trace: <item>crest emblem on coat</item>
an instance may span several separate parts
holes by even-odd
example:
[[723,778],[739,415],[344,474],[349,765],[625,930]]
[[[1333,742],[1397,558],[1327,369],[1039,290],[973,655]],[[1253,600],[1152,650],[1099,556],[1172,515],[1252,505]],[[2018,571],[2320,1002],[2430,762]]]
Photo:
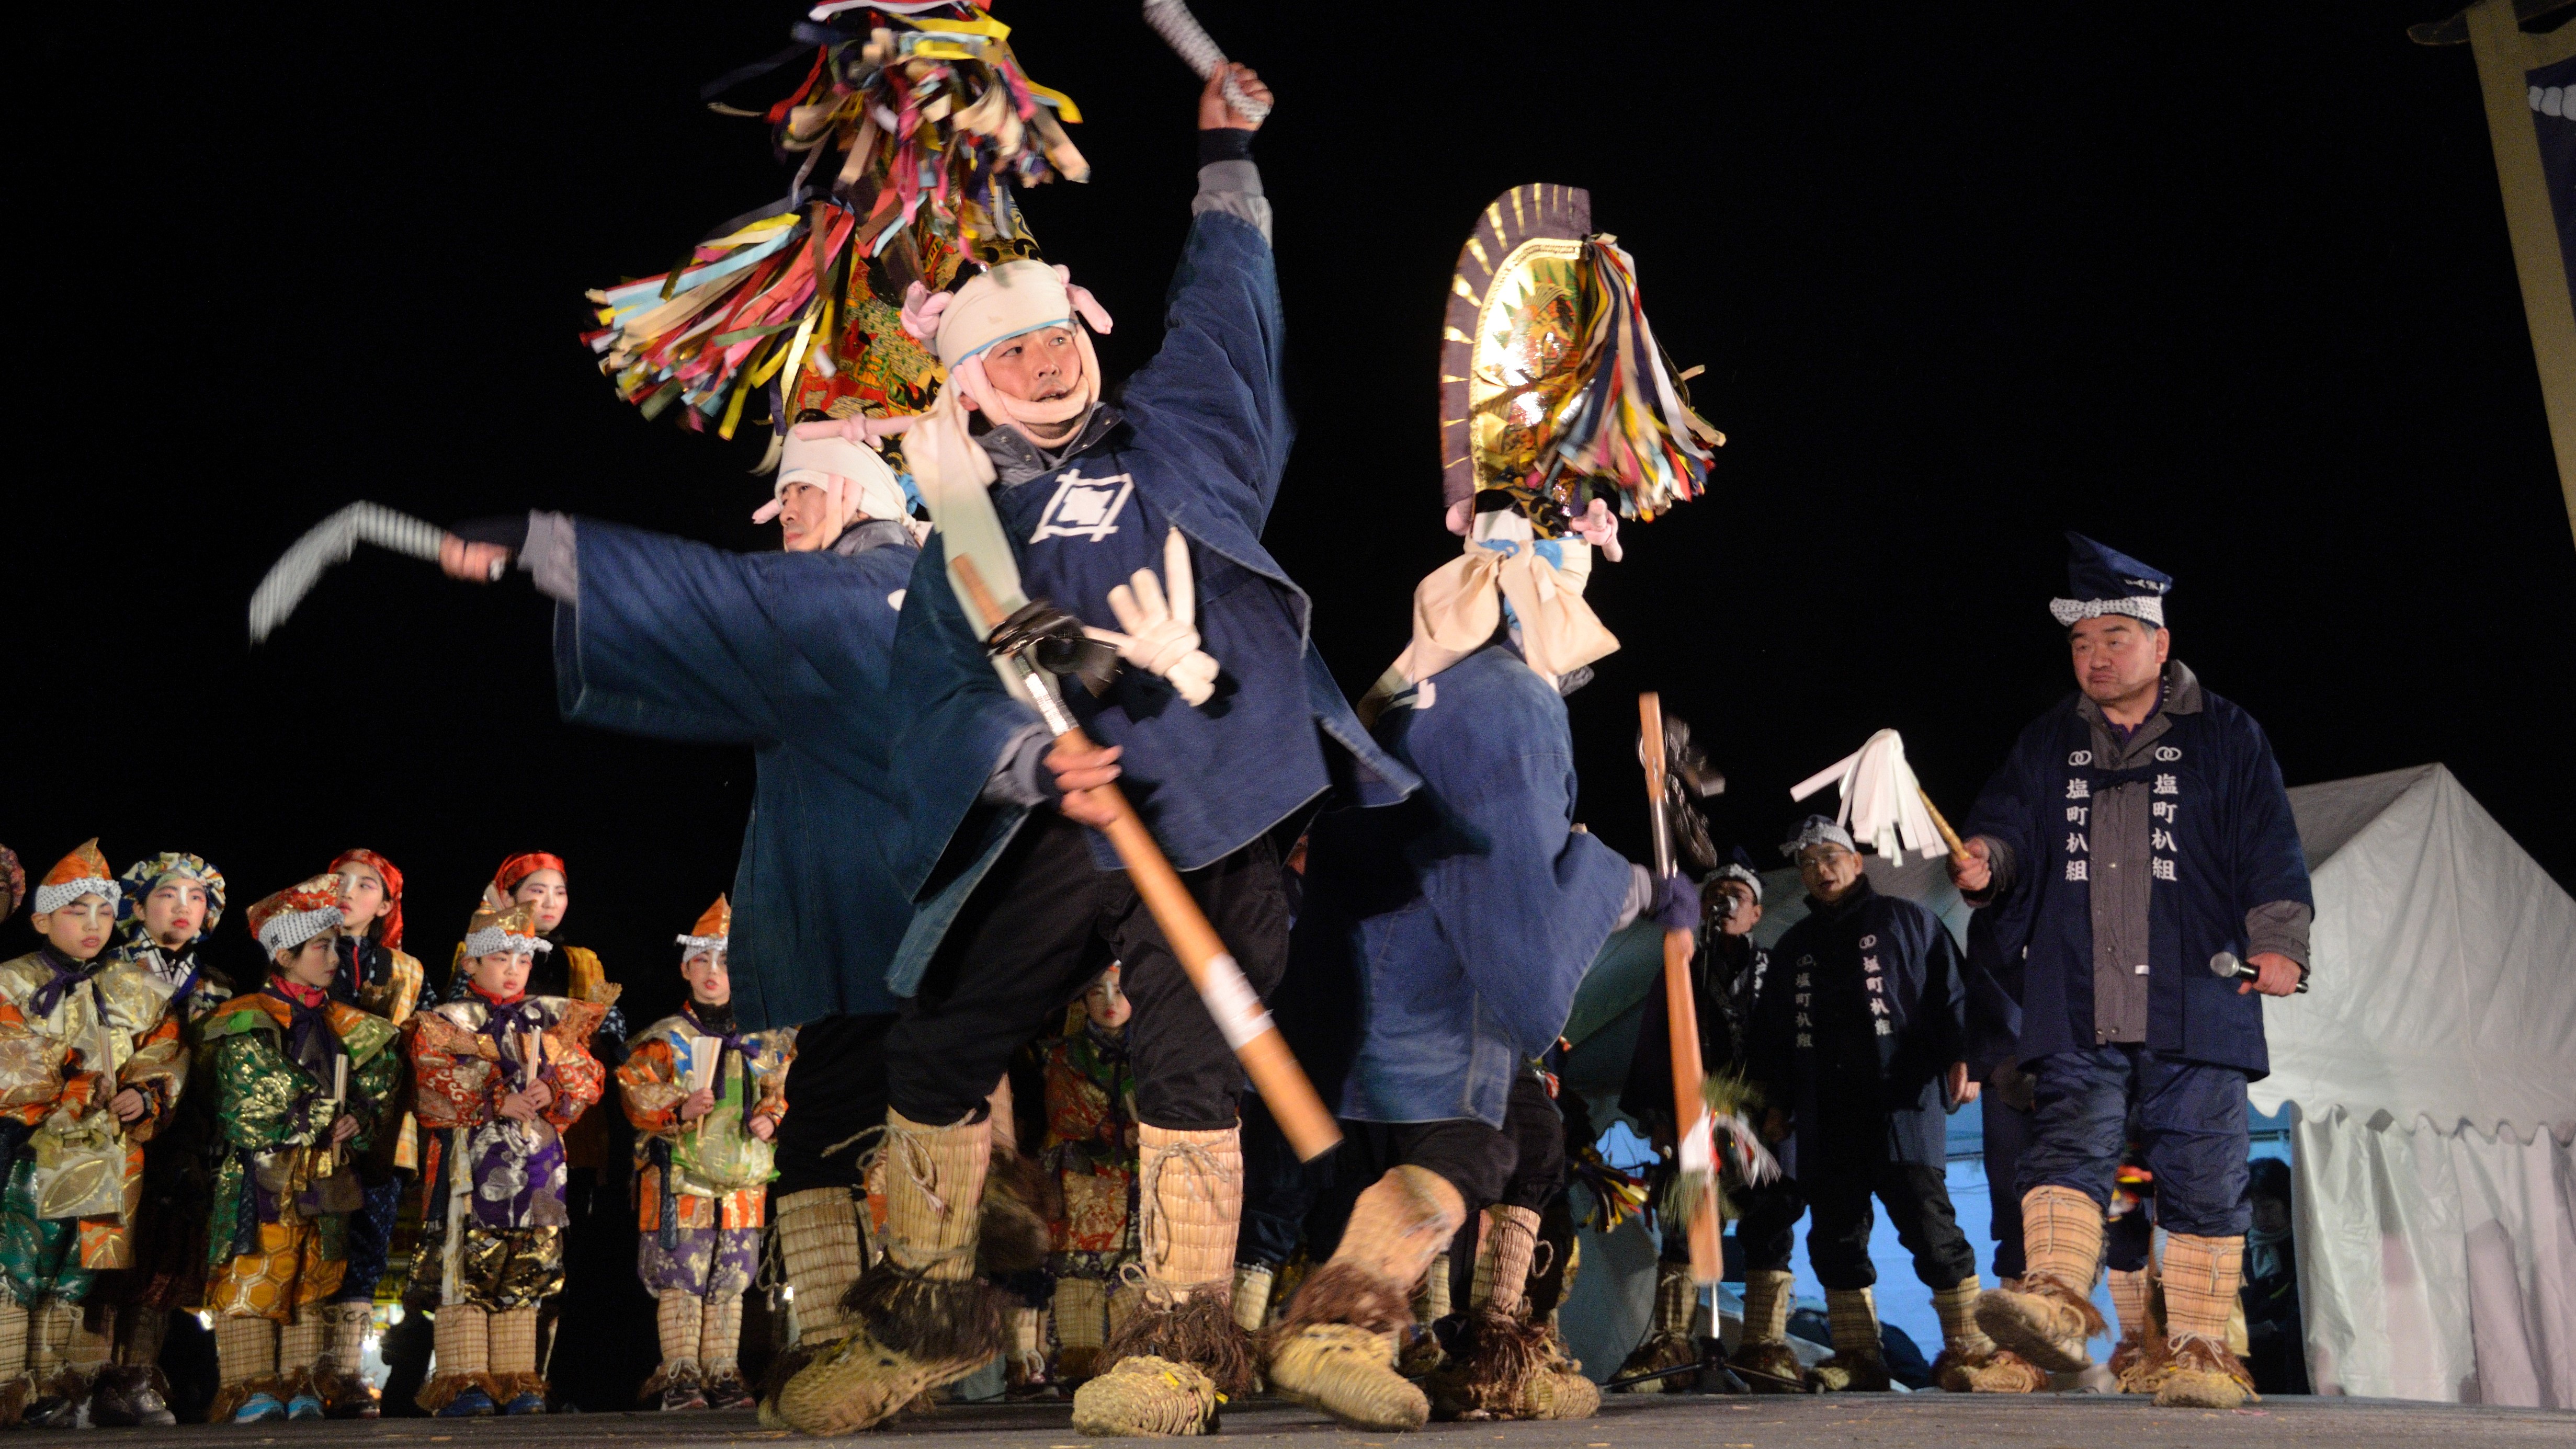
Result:
[[1077,466],[1062,474],[1057,489],[1048,502],[1029,541],[1033,544],[1055,537],[1080,537],[1096,542],[1117,531],[1116,521],[1132,492],[1132,475],[1125,473],[1098,479],[1085,478]]

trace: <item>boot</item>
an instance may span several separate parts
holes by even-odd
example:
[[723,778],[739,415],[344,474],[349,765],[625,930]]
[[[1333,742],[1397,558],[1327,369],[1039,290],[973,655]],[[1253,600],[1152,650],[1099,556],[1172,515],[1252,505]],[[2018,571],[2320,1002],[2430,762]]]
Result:
[[490,1393],[501,1413],[513,1416],[546,1414],[548,1387],[537,1368],[537,1306],[532,1304],[488,1315],[489,1335]]
[[26,1405],[21,1420],[24,1427],[40,1429],[73,1429],[91,1391],[89,1375],[70,1361],[73,1338],[78,1331],[81,1312],[77,1306],[49,1297],[39,1299],[30,1314],[29,1371],[35,1386],[34,1398]]
[[[1655,1306],[1646,1337],[1622,1364],[1616,1377],[1624,1378],[1630,1375],[1698,1363],[1701,1357],[1692,1336],[1697,1298],[1688,1263],[1658,1262]],[[1617,1390],[1624,1393],[1674,1393],[1688,1387],[1683,1375],[1636,1383]]]
[[327,1417],[335,1419],[373,1419],[381,1416],[380,1394],[366,1379],[363,1363],[367,1333],[373,1318],[373,1304],[363,1301],[329,1303],[320,1307],[326,1338],[324,1350],[314,1370],[313,1382]]
[[1271,1335],[1267,1377],[1275,1390],[1297,1402],[1326,1411],[1342,1423],[1362,1429],[1395,1430],[1418,1428],[1428,1420],[1429,1403],[1422,1392],[1395,1372],[1396,1334],[1409,1322],[1412,1291],[1437,1253],[1456,1233],[1464,1218],[1464,1202],[1452,1184],[1428,1169],[1404,1165],[1391,1170],[1359,1196],[1337,1251],[1299,1287],[1285,1319]]
[[440,1418],[483,1417],[495,1413],[497,1406],[491,1392],[489,1314],[477,1305],[457,1301],[437,1308],[434,1323],[435,1373],[424,1382],[415,1399],[419,1407]]
[[754,1396],[742,1377],[738,1360],[744,1300],[738,1295],[705,1300],[700,1324],[697,1357],[704,1384],[706,1406],[719,1411],[753,1407]]
[[1883,1343],[1871,1287],[1852,1289],[1826,1289],[1827,1307],[1834,1353],[1811,1369],[1813,1379],[1825,1391],[1887,1392],[1893,1385],[1883,1355]]
[[1805,1391],[1805,1370],[1787,1340],[1786,1327],[1792,1300],[1793,1274],[1786,1270],[1749,1268],[1745,1276],[1743,1331],[1738,1346],[1729,1359],[1755,1393],[1796,1393]]
[[294,1321],[280,1327],[278,1335],[279,1377],[285,1388],[289,1420],[318,1420],[325,1417],[324,1401],[315,1384],[315,1368],[323,1353],[329,1330],[319,1305],[305,1305],[295,1309]]
[[167,1331],[169,1310],[128,1305],[113,1315],[114,1361],[100,1370],[89,1402],[90,1424],[99,1427],[168,1426],[176,1423],[168,1402],[168,1385],[157,1364]]
[[279,1340],[278,1327],[266,1318],[229,1314],[216,1318],[215,1331],[221,1387],[210,1408],[210,1424],[282,1421],[287,1417],[285,1386],[278,1376]]
[[2104,1219],[2101,1207],[2083,1192],[2060,1186],[2042,1186],[2024,1195],[2023,1212],[2027,1267],[2020,1281],[1981,1294],[1975,1316],[1976,1325],[1996,1343],[2049,1372],[2079,1373],[2092,1365],[2086,1343],[2107,1328],[2089,1297],[2101,1251]]
[[817,1354],[784,1385],[777,1399],[777,1415],[789,1426],[810,1435],[842,1435],[873,1427],[928,1390],[962,1377],[1001,1351],[1003,1298],[974,1277],[977,1232],[989,1153],[989,1121],[970,1121],[932,1128],[889,1110],[886,1132],[886,1257],[859,1275],[846,1302],[857,1314],[858,1328],[840,1344]]
[[[1529,1322],[1525,1309],[1525,1289],[1541,1220],[1535,1210],[1499,1204],[1484,1213],[1472,1299],[1467,1316],[1469,1350],[1451,1366],[1433,1374],[1427,1386],[1436,1411],[1444,1418],[1482,1419],[1578,1416],[1589,1413],[1581,1392],[1548,1380],[1563,1377],[1559,1354],[1546,1326]],[[1597,1408],[1597,1389],[1591,1390],[1588,1403]]]
[[1108,1285],[1097,1279],[1066,1277],[1057,1280],[1052,1303],[1058,1347],[1056,1370],[1060,1380],[1071,1383],[1092,1377],[1100,1369],[1099,1352],[1108,1335]]
[[[1419,1379],[1437,1370],[1446,1359],[1446,1351],[1433,1325],[1452,1316],[1452,1254],[1445,1251],[1435,1255],[1411,1303],[1413,1323],[1399,1347],[1398,1371],[1408,1379]],[[1490,1281],[1490,1253],[1481,1244],[1483,1219],[1479,1218],[1480,1244],[1475,1272],[1477,1284]]]
[[656,1318],[660,1363],[639,1391],[639,1398],[661,1410],[674,1411],[707,1407],[698,1355],[702,1331],[704,1303],[697,1296],[678,1289],[666,1288],[656,1291]]
[[1006,1325],[1009,1343],[1005,1366],[1005,1387],[1014,1390],[1032,1390],[1042,1388],[1049,1382],[1046,1351],[1047,1333],[1045,1309],[1018,1303],[1008,1311]]
[[1276,1268],[1268,1263],[1237,1264],[1232,1291],[1232,1308],[1236,1324],[1248,1335],[1259,1334],[1266,1325],[1272,1288],[1276,1275]]
[[[1141,1281],[1132,1281],[1124,1293],[1135,1300],[1099,1355],[1111,1371],[1075,1391],[1072,1420],[1077,1433],[1100,1436],[1193,1435],[1208,1432],[1219,1396],[1242,1398],[1250,1394],[1253,1368],[1250,1340],[1234,1320],[1229,1301],[1243,1178],[1238,1128],[1192,1132],[1140,1124],[1138,1187]],[[1115,1373],[1118,1362],[1134,1355],[1181,1368],[1130,1374]],[[1201,1375],[1213,1382],[1213,1394],[1194,1381]],[[1204,1417],[1190,1418],[1203,1405]]]
[[2249,1372],[2228,1345],[2230,1323],[2238,1303],[2243,1237],[2212,1238],[2171,1232],[2167,1235],[2161,1279],[2164,1310],[2163,1369],[2154,1400],[2158,1406],[2233,1409],[2257,1398]]

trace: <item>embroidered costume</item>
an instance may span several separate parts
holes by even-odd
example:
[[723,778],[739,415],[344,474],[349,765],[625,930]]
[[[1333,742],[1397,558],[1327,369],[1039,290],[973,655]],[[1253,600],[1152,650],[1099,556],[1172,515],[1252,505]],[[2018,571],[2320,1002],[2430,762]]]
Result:
[[[325,1308],[334,1361],[354,1365],[359,1359],[385,1273],[404,1192],[404,1178],[418,1171],[417,1123],[407,1108],[372,1134],[371,1150],[358,1160],[366,1203],[348,1221],[348,1266],[340,1288]],[[331,989],[333,999],[382,1018],[398,1030],[407,1025],[426,988],[424,963],[400,949],[404,936],[402,872],[381,853],[361,848],[342,852],[331,864],[331,874],[343,880],[344,894],[370,870],[382,888],[382,914],[364,925],[347,924],[338,945],[338,967]],[[326,1406],[331,1417],[374,1418],[381,1409],[375,1391],[354,1373],[339,1379],[347,1394]],[[408,1064],[395,1054],[402,1076],[396,1090],[397,1101],[409,1098]]]
[[[1079,1382],[1103,1367],[1097,1359],[1108,1334],[1110,1292],[1125,1265],[1136,1260],[1135,1226],[1131,1210],[1138,1157],[1133,1068],[1126,1048],[1122,997],[1111,1010],[1121,1014],[1117,1025],[1105,1025],[1082,1002],[1068,1008],[1061,1033],[1035,1045],[1043,1092],[1044,1129],[1037,1155],[1039,1165],[1054,1178],[1063,1209],[1050,1223],[1046,1270],[1055,1281],[1052,1309],[1058,1343],[1057,1372],[1066,1381]],[[1107,994],[1096,987],[1086,1001],[1116,993],[1117,967],[1104,978]]]
[[[543,1412],[547,1388],[536,1363],[536,1305],[562,1289],[567,1167],[562,1135],[601,1096],[606,1072],[587,1046],[608,1008],[600,1002],[523,994],[499,1000],[470,985],[468,997],[419,1012],[412,1021],[408,1048],[414,1076],[414,1110],[427,1139],[423,1154],[423,1233],[412,1271],[412,1293],[436,1303],[438,1372],[419,1392],[421,1407],[449,1415]],[[538,937],[526,906],[513,903],[505,910],[486,905],[475,913],[460,955],[466,965],[488,956],[541,954],[552,947]],[[543,1086],[548,1100],[527,1121],[512,1120],[499,1112],[505,1101]]]
[[[104,1339],[87,1331],[79,1309],[99,1271],[130,1262],[125,1215],[141,1185],[142,1143],[129,1139],[108,1103],[118,1091],[117,1068],[137,1048],[130,1037],[120,1052],[108,1014],[155,1017],[148,987],[130,967],[104,986],[112,968],[101,962],[108,932],[99,930],[86,958],[69,953],[50,936],[36,952],[0,964],[0,1161],[6,1164],[0,1208],[0,1376],[0,1423],[70,1428],[108,1351]],[[93,910],[83,902],[104,902],[100,915],[110,923],[123,891],[92,839],[56,865],[32,891],[33,915]],[[149,1028],[143,1091],[162,1091],[177,1029],[165,1023]]]
[[[730,1008],[692,1001],[633,1038],[616,1076],[626,1116],[637,1132],[635,1154],[640,1278],[657,1300],[663,1359],[643,1393],[676,1408],[694,1398],[715,1408],[741,1407],[751,1402],[737,1366],[742,1298],[757,1276],[769,1181],[775,1176],[773,1146],[751,1130],[758,1119],[774,1128],[787,1115],[786,1082],[797,1044],[794,1028],[747,1034],[739,1031]],[[679,941],[688,957],[709,956],[721,964],[730,928],[730,908],[722,896]],[[712,1090],[715,1104],[704,1116],[684,1122],[680,1109],[699,1090]]]
[[[224,1381],[212,1421],[322,1417],[322,1404],[359,1365],[329,1358],[322,1306],[338,1288],[346,1268],[347,1216],[364,1203],[355,1165],[392,1107],[399,1076],[395,1030],[381,1019],[329,999],[326,988],[298,983],[278,970],[261,991],[230,999],[209,1019],[223,1154],[215,1169],[209,1227],[207,1310],[216,1315]],[[251,926],[267,953],[293,952],[340,923],[337,878],[322,875],[252,905]],[[335,1144],[333,1127],[344,1115],[355,1120],[356,1136]]]

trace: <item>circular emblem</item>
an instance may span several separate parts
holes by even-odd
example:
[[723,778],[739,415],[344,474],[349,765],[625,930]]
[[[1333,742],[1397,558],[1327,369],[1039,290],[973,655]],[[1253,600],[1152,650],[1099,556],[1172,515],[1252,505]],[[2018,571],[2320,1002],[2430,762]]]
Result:
[[2178,747],[2170,746],[2159,746],[2154,752],[2154,757],[2157,761],[2167,763],[2178,761],[2182,756],[2182,752]]
[[2092,761],[2092,752],[2088,749],[2080,749],[2071,753],[2068,758],[2069,767],[2081,767],[2090,765]]
[[1873,934],[1860,939],[1858,943],[1859,948],[1865,950],[1875,948],[1878,938]]

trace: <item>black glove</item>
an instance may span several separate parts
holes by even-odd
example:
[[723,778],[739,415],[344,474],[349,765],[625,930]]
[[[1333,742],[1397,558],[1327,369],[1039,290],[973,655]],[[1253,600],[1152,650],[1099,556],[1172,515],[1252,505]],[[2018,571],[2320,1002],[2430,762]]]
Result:
[[1701,919],[1701,904],[1698,889],[1686,876],[1677,873],[1656,880],[1652,901],[1646,913],[1669,931],[1696,931]]
[[496,544],[508,549],[514,556],[524,551],[529,529],[529,516],[523,512],[515,515],[490,516],[471,519],[452,525],[448,531],[466,542]]

